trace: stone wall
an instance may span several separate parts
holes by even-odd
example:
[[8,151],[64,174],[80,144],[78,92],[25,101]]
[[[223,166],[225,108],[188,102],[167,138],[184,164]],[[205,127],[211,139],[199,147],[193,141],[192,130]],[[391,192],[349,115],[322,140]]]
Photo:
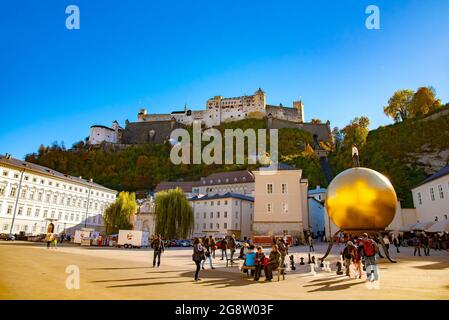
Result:
[[300,239],[304,239],[304,230],[302,222],[259,222],[253,221],[253,227],[252,236],[262,236],[283,235],[285,230],[287,230],[289,235],[291,235]]

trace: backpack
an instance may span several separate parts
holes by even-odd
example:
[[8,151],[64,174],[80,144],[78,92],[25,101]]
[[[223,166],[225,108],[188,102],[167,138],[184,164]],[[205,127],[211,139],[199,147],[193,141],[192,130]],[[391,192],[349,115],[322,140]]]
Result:
[[363,249],[366,257],[371,257],[375,255],[377,250],[376,251],[376,246],[374,242],[372,240],[368,239],[368,240],[363,241]]

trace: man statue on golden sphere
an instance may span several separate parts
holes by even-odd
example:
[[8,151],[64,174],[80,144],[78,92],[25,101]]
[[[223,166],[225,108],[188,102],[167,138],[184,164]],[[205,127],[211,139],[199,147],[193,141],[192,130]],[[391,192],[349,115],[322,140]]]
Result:
[[378,172],[371,169],[360,167],[345,170],[334,178],[331,182],[328,188],[325,205],[328,215],[337,226],[344,230],[383,230],[391,223],[396,213],[397,201],[396,193],[390,181],[385,176]]

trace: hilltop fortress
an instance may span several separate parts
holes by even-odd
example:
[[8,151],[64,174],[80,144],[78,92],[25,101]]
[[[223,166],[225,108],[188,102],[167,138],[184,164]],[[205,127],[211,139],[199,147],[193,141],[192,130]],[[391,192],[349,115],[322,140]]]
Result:
[[304,106],[302,101],[293,101],[293,107],[267,105],[265,92],[259,89],[253,95],[228,98],[216,96],[206,101],[206,110],[192,111],[186,107],[181,111],[174,111],[169,114],[149,114],[146,109],[141,109],[137,116],[137,122],[126,121],[125,129],[119,126],[118,122],[114,121],[112,127],[97,125],[91,127],[88,143],[93,146],[104,143],[121,144],[163,143],[168,140],[172,130],[192,125],[194,121],[207,128],[218,126],[223,123],[237,121],[250,118],[261,119],[267,119],[267,128],[296,128],[308,131],[319,141],[329,141],[331,134],[329,121],[325,124],[304,123]]

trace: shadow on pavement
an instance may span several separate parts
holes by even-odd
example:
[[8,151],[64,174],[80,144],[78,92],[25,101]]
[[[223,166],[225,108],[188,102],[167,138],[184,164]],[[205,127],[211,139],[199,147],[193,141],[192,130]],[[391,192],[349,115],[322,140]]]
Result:
[[[321,286],[321,287],[308,291],[308,293],[323,291],[335,291],[344,290],[350,288],[354,286],[363,284],[365,281],[352,282],[348,282],[352,280],[348,279],[341,279],[339,280],[323,281],[323,282],[315,284],[308,285],[304,285],[304,287],[312,287]],[[342,284],[338,285],[340,283],[342,283]],[[345,281],[346,283],[343,284]],[[333,284],[338,284],[336,285]]]

